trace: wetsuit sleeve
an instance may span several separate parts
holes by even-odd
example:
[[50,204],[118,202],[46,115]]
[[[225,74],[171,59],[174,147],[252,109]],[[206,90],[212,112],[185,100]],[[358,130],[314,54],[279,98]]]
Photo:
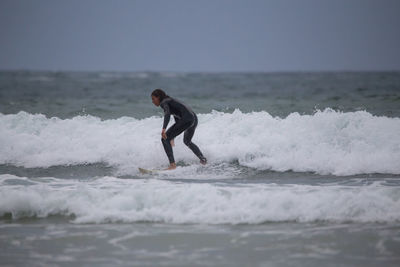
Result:
[[170,120],[170,110],[168,104],[164,103],[164,104],[160,106],[163,108],[164,112],[164,116],[163,129],[167,129],[166,128]]

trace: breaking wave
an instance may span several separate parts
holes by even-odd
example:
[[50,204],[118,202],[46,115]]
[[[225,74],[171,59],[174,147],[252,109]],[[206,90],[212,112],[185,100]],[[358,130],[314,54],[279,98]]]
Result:
[[400,187],[390,186],[383,181],[375,182],[363,186],[329,185],[301,185],[253,184],[249,183],[232,185],[215,183],[184,183],[154,179],[120,179],[112,177],[102,177],[89,181],[75,181],[51,178],[37,180],[9,175],[0,175],[0,216],[10,216],[14,219],[30,217],[44,218],[51,215],[72,216],[75,223],[146,222],[155,222],[179,224],[186,223],[225,224],[257,224],[269,222],[283,222],[287,221],[302,222],[328,221],[333,222],[395,222],[400,220]]
[[[400,174],[400,119],[373,115],[365,111],[351,112],[341,112],[327,109],[311,115],[291,114],[285,118],[274,117],[266,112],[243,113],[239,110],[229,113],[213,111],[207,114],[199,114],[199,124],[193,140],[202,150],[211,164],[237,161],[240,165],[261,170],[311,172],[320,174],[349,175],[371,173],[381,173]],[[41,114],[31,114],[24,112],[6,115],[0,113],[0,164],[7,164],[25,167],[39,167],[46,168],[51,166],[88,164],[101,162],[117,168],[126,173],[136,173],[138,166],[154,168],[168,163],[160,141],[162,118],[156,116],[143,119],[128,117],[106,120],[91,116],[77,116],[70,119],[48,118]],[[176,160],[191,164],[199,161],[183,143],[179,135],[174,150]]]

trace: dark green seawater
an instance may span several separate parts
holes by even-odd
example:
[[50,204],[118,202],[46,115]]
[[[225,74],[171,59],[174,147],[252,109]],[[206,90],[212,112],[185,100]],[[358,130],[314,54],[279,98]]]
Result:
[[131,73],[63,72],[0,72],[0,97],[1,113],[6,114],[16,113],[22,110],[31,113],[40,113],[50,117],[70,118],[82,114],[89,114],[105,119],[127,116],[143,118],[157,114],[150,100],[150,94],[154,88],[162,88],[171,95],[189,103],[197,113],[208,113],[212,110],[231,112],[237,108],[244,112],[265,110],[272,115],[284,117],[293,112],[311,114],[317,109],[331,108],[343,111],[365,110],[373,114],[394,117],[400,117],[400,72],[380,72],[308,73],[161,73],[153,72]]

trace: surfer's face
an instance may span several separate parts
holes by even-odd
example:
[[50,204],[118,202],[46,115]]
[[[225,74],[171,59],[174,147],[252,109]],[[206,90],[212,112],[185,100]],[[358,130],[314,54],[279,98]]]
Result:
[[152,101],[152,102],[155,106],[159,106],[160,105],[160,101],[159,98],[153,95],[151,95]]

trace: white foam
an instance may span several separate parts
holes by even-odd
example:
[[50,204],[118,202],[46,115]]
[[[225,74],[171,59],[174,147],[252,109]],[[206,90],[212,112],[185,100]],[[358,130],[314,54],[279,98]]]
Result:
[[[266,112],[243,113],[237,109],[232,113],[214,112],[199,115],[199,125],[193,140],[202,150],[211,163],[227,163],[237,160],[242,165],[262,170],[313,172],[321,174],[349,175],[367,173],[383,173],[400,174],[400,119],[374,116],[364,111],[342,113],[328,109],[311,115],[301,115],[295,112],[284,118],[273,117]],[[10,164],[27,167],[47,167],[57,165],[81,164],[103,162],[118,167],[122,173],[135,173],[138,166],[152,168],[167,165],[167,160],[160,141],[161,117],[151,117],[139,120],[131,117],[123,117],[113,120],[104,120],[91,116],[78,116],[71,119],[47,118],[43,115],[20,112],[16,114],[6,115],[0,114],[0,164]],[[191,151],[182,143],[182,136],[178,136],[174,150],[176,160],[191,164],[198,161]]]
[[328,221],[335,222],[398,222],[400,218],[400,188],[377,182],[362,186],[354,186],[332,185],[328,186],[257,184],[238,184],[180,183],[162,180],[131,180],[106,177],[89,182],[53,179],[44,183],[36,181],[35,185],[9,185],[3,181],[19,178],[11,175],[0,175],[1,180],[0,193],[0,216],[11,213],[14,218],[37,216],[44,217],[51,215],[74,215],[76,223],[138,222],[142,221],[174,223],[237,224],[242,223],[257,224],[267,222],[295,221],[302,222]]

